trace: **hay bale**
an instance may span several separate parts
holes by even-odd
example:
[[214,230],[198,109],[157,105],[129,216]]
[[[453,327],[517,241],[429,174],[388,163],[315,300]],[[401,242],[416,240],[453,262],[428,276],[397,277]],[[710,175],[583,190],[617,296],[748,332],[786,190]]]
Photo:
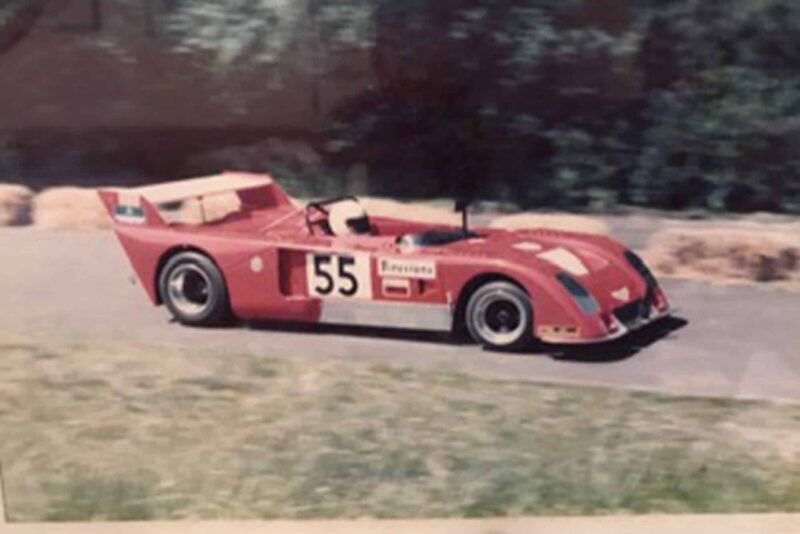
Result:
[[800,233],[776,227],[765,226],[759,230],[754,230],[752,226],[738,227],[732,226],[722,228],[669,228],[656,233],[651,239],[646,250],[641,253],[657,274],[684,277],[697,277],[721,281],[749,281],[753,282],[800,281]]
[[56,187],[44,191],[35,197],[33,203],[33,221],[36,226],[49,229],[68,229],[75,230],[98,229],[106,229],[112,227],[112,222],[95,189],[89,189],[74,187]]
[[34,195],[30,189],[24,186],[15,184],[0,184],[0,226],[18,226],[27,225],[31,223],[32,202]]
[[201,199],[188,199],[182,202],[176,211],[159,210],[165,220],[172,222],[195,225],[212,223],[223,219],[233,213],[238,212],[241,208],[241,202],[236,192],[212,195]]
[[370,197],[360,197],[359,200],[361,204],[370,216],[376,216],[403,219],[423,223],[450,225],[461,225],[461,218],[460,214],[447,210],[416,203],[406,203],[385,199]]
[[490,227],[509,230],[552,229],[608,236],[611,232],[604,222],[589,217],[565,214],[549,214],[521,213],[513,215],[499,217],[490,222]]

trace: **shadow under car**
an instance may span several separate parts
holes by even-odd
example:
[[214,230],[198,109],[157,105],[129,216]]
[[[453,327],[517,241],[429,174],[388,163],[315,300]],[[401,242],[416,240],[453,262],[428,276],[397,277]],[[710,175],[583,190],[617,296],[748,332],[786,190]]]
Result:
[[653,322],[618,339],[612,341],[594,344],[580,345],[561,345],[541,343],[537,343],[533,351],[546,354],[558,360],[591,363],[607,363],[620,361],[630,358],[649,346],[667,337],[688,325],[689,321],[683,318],[669,315]]
[[[548,355],[556,359],[567,361],[599,363],[620,361],[632,357],[640,351],[686,326],[689,322],[681,317],[667,316],[630,333],[622,338],[608,342],[582,345],[569,345],[551,344],[535,341],[526,350],[509,353],[521,356],[528,355]],[[243,324],[247,327],[256,330],[264,330],[317,335],[339,335],[383,339],[418,341],[459,346],[474,345],[472,341],[465,332],[432,332],[344,325],[274,321],[250,321]]]

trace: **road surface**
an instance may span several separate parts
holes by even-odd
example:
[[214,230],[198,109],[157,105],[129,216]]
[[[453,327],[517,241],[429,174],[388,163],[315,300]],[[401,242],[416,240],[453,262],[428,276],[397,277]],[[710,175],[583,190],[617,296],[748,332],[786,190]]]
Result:
[[33,336],[49,343],[108,341],[219,349],[222,354],[231,351],[254,351],[287,358],[335,358],[369,362],[460,370],[493,378],[599,385],[693,395],[800,401],[800,294],[765,287],[743,286],[715,286],[703,282],[667,280],[663,284],[673,304],[678,308],[677,317],[623,342],[564,353],[553,347],[536,347],[530,354],[513,355],[485,352],[474,346],[438,336],[355,329],[262,325],[213,330],[190,329],[171,323],[164,308],[152,308],[140,288],[131,283],[131,270],[112,234],[103,232],[73,232],[30,229],[0,229],[0,330]]

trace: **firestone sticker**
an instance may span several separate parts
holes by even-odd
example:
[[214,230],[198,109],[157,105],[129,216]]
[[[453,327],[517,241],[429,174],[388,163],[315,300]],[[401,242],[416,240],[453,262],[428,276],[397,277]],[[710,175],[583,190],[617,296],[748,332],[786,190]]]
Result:
[[434,280],[437,276],[435,262],[431,261],[417,260],[400,260],[385,258],[378,258],[378,272],[381,277],[386,277],[409,278]]

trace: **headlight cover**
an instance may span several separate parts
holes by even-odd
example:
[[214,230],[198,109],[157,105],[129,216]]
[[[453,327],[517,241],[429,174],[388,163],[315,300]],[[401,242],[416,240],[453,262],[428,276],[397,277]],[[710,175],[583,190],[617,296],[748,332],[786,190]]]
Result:
[[580,283],[565,272],[561,272],[556,275],[557,279],[567,291],[585,315],[589,315],[598,312],[600,308],[597,302],[594,298]]

